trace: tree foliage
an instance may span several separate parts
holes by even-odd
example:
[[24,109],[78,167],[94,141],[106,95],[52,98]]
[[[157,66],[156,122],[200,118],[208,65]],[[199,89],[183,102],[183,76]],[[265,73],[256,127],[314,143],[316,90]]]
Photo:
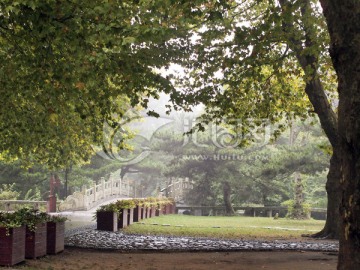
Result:
[[13,190],[17,195],[12,199],[35,200],[46,200],[48,195],[49,189],[49,171],[44,167],[46,166],[34,165],[29,168],[24,168],[24,164],[18,160],[15,162],[10,162],[10,163],[2,161],[0,163],[0,184],[5,187],[9,187],[9,189],[4,189],[3,193],[7,190]]
[[14,187],[14,184],[2,184],[2,187],[0,189],[0,200],[14,200],[18,199],[19,195],[20,195],[19,192],[16,191]]
[[157,97],[160,90],[171,93],[174,89],[167,79],[160,76],[157,70],[168,65],[171,61],[176,62],[180,55],[184,53],[183,44],[178,39],[186,36],[187,32],[177,31],[173,20],[186,22],[187,17],[181,18],[182,12],[192,14],[192,4],[186,4],[182,10],[176,8],[182,1],[90,1],[76,0],[59,2],[50,0],[46,1],[31,0],[23,1],[13,1],[7,0],[0,3],[0,82],[2,86],[0,91],[3,101],[0,111],[0,150],[2,154],[13,158],[17,157],[30,162],[40,161],[54,167],[65,165],[82,160],[88,160],[92,153],[91,143],[102,143],[102,126],[105,120],[113,127],[118,121],[114,114],[121,118],[131,105],[141,104],[146,107],[149,97]]
[[[308,82],[316,75],[321,81],[329,95],[334,92],[334,86],[333,73],[326,49],[328,38],[323,18],[319,10],[314,3],[309,3],[309,8],[304,5],[309,1],[297,1],[293,4],[282,1],[248,1],[239,3],[234,1],[230,7],[212,20],[205,21],[196,32],[197,39],[191,44],[193,53],[192,57],[184,63],[189,72],[187,77],[178,80],[187,91],[185,95],[190,95],[192,100],[200,101],[207,105],[206,118],[224,119],[224,115],[230,119],[265,118],[273,122],[282,120],[284,116],[289,119],[295,116],[307,118],[312,111],[318,112],[318,108],[313,108],[308,96],[304,89]],[[314,58],[313,67],[303,61],[304,57]],[[307,30],[311,26],[311,41],[307,42],[309,34]],[[210,15],[213,9],[205,9]]]
[[[325,180],[324,173],[327,167],[329,155],[321,149],[327,142],[318,126],[312,126],[307,123],[296,123],[274,142],[269,140],[265,143],[255,142],[245,146],[233,145],[229,143],[233,134],[228,128],[227,136],[222,132],[216,134],[220,137],[215,138],[213,132],[215,127],[208,125],[204,133],[198,132],[190,134],[188,139],[181,137],[173,126],[158,132],[155,137],[154,149],[161,155],[167,155],[166,167],[164,173],[168,177],[188,177],[194,184],[187,197],[187,202],[191,204],[204,205],[228,205],[227,213],[232,214],[232,204],[245,204],[278,205],[286,200],[293,199],[294,192],[293,174],[297,172],[303,176],[305,186],[304,191],[306,200],[314,202],[326,202],[325,192],[315,191],[314,186],[324,188]],[[226,199],[228,188],[230,195]],[[225,148],[226,140],[229,144]]]

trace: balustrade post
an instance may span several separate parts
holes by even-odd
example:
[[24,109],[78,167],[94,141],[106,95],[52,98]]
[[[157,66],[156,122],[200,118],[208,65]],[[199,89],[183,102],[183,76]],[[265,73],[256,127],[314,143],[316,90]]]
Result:
[[84,184],[81,188],[81,192],[84,196],[84,205],[83,203],[85,210],[88,210],[88,205],[89,203],[87,190],[85,185]]
[[122,180],[120,176],[119,181],[119,194],[121,197],[122,193]]
[[120,191],[119,187],[119,183],[118,179],[114,178],[114,181],[116,189],[115,188],[114,194],[118,195]]
[[105,194],[106,196],[105,191],[105,181],[104,177],[101,177],[101,182],[102,194],[102,198],[105,198],[106,197]]
[[93,189],[94,187],[94,197],[93,201],[96,202],[97,200],[97,194],[96,196],[97,190],[96,191],[97,187],[96,183],[95,182]]
[[130,197],[130,179],[128,179],[128,187],[127,194],[128,192],[127,196]]

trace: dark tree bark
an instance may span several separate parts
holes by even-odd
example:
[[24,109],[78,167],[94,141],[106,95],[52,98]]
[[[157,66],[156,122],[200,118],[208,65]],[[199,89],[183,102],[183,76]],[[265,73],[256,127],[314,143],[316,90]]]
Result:
[[314,107],[314,109],[318,116],[322,127],[332,146],[333,152],[330,162],[329,171],[327,177],[326,189],[328,201],[327,206],[327,219],[324,227],[320,232],[313,235],[312,236],[316,238],[339,239],[339,226],[340,220],[339,216],[340,196],[341,198],[340,189],[340,163],[338,149],[337,118],[329,103],[322,85],[319,79],[317,79],[317,74],[314,74],[313,78],[307,84],[305,90],[310,100]]
[[231,199],[231,187],[229,182],[225,181],[223,183],[222,181],[223,191],[223,195],[224,203],[225,207],[226,215],[233,215],[235,214],[234,210],[232,206]]
[[339,1],[335,0],[320,0],[327,23],[331,40],[330,53],[338,78],[339,106],[338,113],[339,125],[339,142],[341,166],[341,203],[340,212],[341,216],[340,229],[340,240],[338,264],[338,269],[343,270],[350,270],[360,269],[360,18],[360,1],[348,0]]
[[323,229],[319,232],[311,236],[316,238],[339,239],[339,229],[340,223],[339,208],[341,199],[340,188],[340,175],[341,177],[340,168],[340,161],[338,151],[336,148],[334,148],[332,158],[331,156],[329,171],[327,176],[326,189],[328,198],[327,213],[327,217],[325,225]]

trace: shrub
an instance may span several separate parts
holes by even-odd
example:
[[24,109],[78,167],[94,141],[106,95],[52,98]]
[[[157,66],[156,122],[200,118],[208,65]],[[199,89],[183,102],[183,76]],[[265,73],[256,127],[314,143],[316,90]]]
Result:
[[122,209],[131,209],[136,207],[136,205],[134,201],[130,199],[128,200],[120,200],[115,203],[115,205],[119,210]]
[[16,213],[4,212],[0,212],[0,227],[5,228],[6,230],[6,235],[9,235],[10,229],[13,228],[21,227],[23,225],[23,221],[20,216]]
[[309,218],[311,211],[311,204],[307,203],[302,203],[300,206],[300,208],[296,209],[294,200],[287,200],[280,205],[285,206],[286,206],[288,210],[286,217],[296,219],[305,219]]
[[23,224],[27,226],[29,230],[34,231],[36,230],[36,226],[37,224],[46,222],[48,219],[48,214],[44,212],[40,212],[39,210],[27,208],[23,208],[16,211],[15,214],[22,222]]

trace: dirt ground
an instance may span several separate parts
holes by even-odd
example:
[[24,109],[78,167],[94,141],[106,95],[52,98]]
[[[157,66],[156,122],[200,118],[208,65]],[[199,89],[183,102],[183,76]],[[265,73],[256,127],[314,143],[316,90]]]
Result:
[[226,269],[247,270],[260,269],[307,270],[329,270],[336,269],[337,257],[337,253],[315,252],[305,252],[291,251],[287,252],[275,251],[253,252],[255,251],[235,252],[138,252],[135,253],[129,252],[97,250],[74,248],[66,248],[65,251],[57,255],[44,257],[36,260],[26,260],[26,262],[15,267],[13,269],[26,270],[40,269],[53,270],[77,270],[81,269],[102,270],[122,269],[131,270],[143,269],[146,270],[167,269],[172,270],[213,270]]

